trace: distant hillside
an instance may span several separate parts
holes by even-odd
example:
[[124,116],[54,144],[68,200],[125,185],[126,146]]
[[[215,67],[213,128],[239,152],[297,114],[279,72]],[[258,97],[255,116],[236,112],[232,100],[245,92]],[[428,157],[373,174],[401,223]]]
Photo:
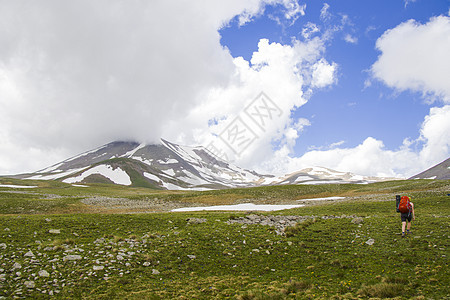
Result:
[[29,174],[21,174],[12,177],[23,179],[56,180],[68,183],[104,183],[172,190],[202,190],[262,186],[284,184],[315,184],[338,183],[365,183],[388,180],[388,178],[365,177],[346,172],[341,172],[319,167],[312,167],[279,177],[259,174],[253,171],[244,169],[227,162],[215,156],[204,147],[187,147],[161,140],[161,144],[141,144],[134,142],[119,141],[110,143],[68,159],[62,162],[42,170]]
[[443,180],[450,179],[450,158],[449,158],[444,161],[430,168],[425,171],[418,174],[408,179],[441,179]]

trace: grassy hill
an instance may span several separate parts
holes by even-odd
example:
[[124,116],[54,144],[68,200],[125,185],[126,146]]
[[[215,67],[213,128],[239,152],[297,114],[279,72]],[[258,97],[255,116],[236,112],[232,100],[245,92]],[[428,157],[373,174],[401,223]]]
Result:
[[[29,185],[38,187],[27,189],[0,188],[0,297],[57,298],[118,299],[194,299],[228,298],[235,299],[352,299],[385,298],[408,299],[448,299],[450,284],[448,266],[449,247],[450,181],[423,180],[387,182],[365,185],[283,186],[201,192],[176,192],[98,184],[87,187],[78,187],[53,181],[25,181],[2,178],[0,184]],[[136,210],[111,207],[106,213],[83,203],[82,199],[92,197],[111,197],[142,202],[155,201],[180,205],[201,204],[208,205],[244,202],[261,203],[292,203],[301,198],[340,196],[348,197],[340,201],[321,201],[300,208],[270,213],[217,212],[177,213],[159,212],[143,214]],[[284,235],[277,234],[273,226],[230,224],[230,220],[248,217],[252,214],[270,216],[305,216],[305,221],[286,229]],[[400,217],[395,211],[395,194],[411,195],[416,208],[416,220],[413,224],[411,235],[405,238],[400,237]]]

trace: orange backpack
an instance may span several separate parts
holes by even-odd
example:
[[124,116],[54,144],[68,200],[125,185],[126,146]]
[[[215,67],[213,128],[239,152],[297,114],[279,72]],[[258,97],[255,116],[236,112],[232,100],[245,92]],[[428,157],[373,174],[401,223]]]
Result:
[[400,200],[399,207],[398,205],[398,210],[402,213],[408,213],[410,212],[412,207],[410,201],[409,197],[405,196],[402,196]]

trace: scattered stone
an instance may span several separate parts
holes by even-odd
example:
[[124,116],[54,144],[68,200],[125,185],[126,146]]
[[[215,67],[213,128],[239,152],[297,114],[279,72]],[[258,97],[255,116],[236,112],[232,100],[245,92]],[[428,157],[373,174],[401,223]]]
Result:
[[187,255],[187,257],[191,259],[195,259],[197,257],[194,255]]
[[23,255],[26,257],[34,257],[35,256],[31,250],[29,251]]
[[368,245],[373,245],[375,241],[375,240],[371,238],[372,239],[367,240],[365,243]]
[[254,224],[256,224],[275,227],[276,234],[281,235],[285,235],[284,230],[288,227],[295,226],[298,222],[302,222],[313,217],[309,216],[267,216],[263,215],[249,214],[247,216],[228,220],[226,224],[243,224],[243,226]]
[[71,261],[77,260],[81,260],[83,258],[79,255],[68,255],[64,257],[63,260],[64,261],[68,260]]
[[123,256],[119,254],[120,255],[117,255],[116,259],[120,261],[125,259],[124,258]]
[[33,281],[25,281],[24,283],[25,287],[31,289],[35,288],[35,282]]
[[144,262],[143,265],[144,266],[146,267],[151,265],[151,263],[149,262]]
[[61,234],[60,229],[51,229],[50,228],[49,233],[54,234],[60,234],[60,232]]
[[53,221],[49,218],[46,218],[45,220],[46,222],[50,222]]
[[360,217],[355,217],[357,218],[352,219],[351,223],[356,224],[358,225],[363,223],[364,221],[364,219]]
[[161,273],[157,270],[155,269],[152,269],[152,273],[153,275],[157,275]]
[[4,249],[8,248],[7,247],[6,243],[0,243],[0,248]]
[[93,265],[93,270],[95,271],[99,271],[104,269],[104,266],[99,266],[95,265],[94,267]]
[[9,228],[5,228],[4,231],[10,231],[10,229]]
[[15,262],[12,269],[13,269],[13,270],[22,268],[21,264],[20,264],[16,262]]
[[39,276],[42,277],[48,277],[51,275],[45,270],[40,270],[38,273]]
[[199,224],[207,222],[207,220],[203,218],[189,218],[186,220],[188,224]]

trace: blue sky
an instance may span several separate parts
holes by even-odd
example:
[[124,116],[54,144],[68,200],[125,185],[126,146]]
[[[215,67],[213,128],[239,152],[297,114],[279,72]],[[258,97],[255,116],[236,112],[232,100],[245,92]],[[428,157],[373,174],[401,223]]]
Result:
[[284,174],[315,166],[370,176],[410,177],[450,157],[450,0],[368,0],[364,1],[266,0],[153,1],[83,0],[0,1],[0,174],[14,174],[39,170],[78,154],[116,140],[159,143],[161,138],[180,144],[206,147],[219,156],[242,167],[265,173]]
[[[222,44],[228,48],[233,56],[242,56],[248,61],[257,49],[258,41],[263,38],[284,44],[289,44],[292,37],[302,39],[301,31],[308,22],[316,23],[323,28],[338,26],[343,27],[335,31],[327,42],[327,47],[324,57],[329,61],[336,62],[339,66],[336,84],[314,92],[307,103],[293,111],[293,118],[308,118],[312,123],[302,133],[295,147],[295,155],[301,155],[313,148],[326,148],[335,143],[343,141],[345,146],[355,147],[369,135],[382,140],[387,148],[395,149],[401,146],[405,138],[418,138],[419,130],[424,118],[428,114],[430,105],[426,104],[420,93],[408,91],[398,92],[377,81],[368,87],[364,86],[370,77],[369,70],[380,54],[375,45],[376,41],[385,31],[411,19],[425,24],[431,17],[448,13],[450,1],[417,1],[407,4],[403,1],[370,1],[346,0],[344,1],[306,1],[305,15],[299,17],[293,25],[288,21],[280,23],[273,19],[273,15],[279,14],[280,6],[267,7],[264,13],[245,25],[240,26],[237,17],[220,31]],[[329,19],[324,21],[320,18],[324,3],[328,4]],[[344,40],[348,34],[355,40],[351,42]],[[347,19],[346,24],[342,25],[342,19],[345,15]]]

